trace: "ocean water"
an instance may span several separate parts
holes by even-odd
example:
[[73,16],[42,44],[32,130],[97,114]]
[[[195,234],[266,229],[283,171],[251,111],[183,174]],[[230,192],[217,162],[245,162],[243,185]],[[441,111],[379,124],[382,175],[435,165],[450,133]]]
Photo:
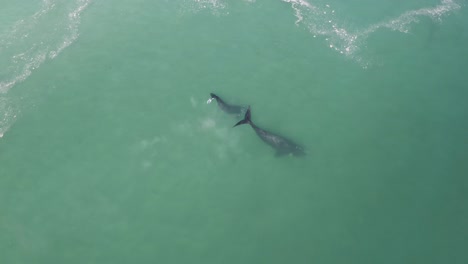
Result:
[[[468,3],[464,0],[359,1],[291,0],[161,0],[157,1],[63,0],[2,0],[0,11],[0,263],[357,263],[468,263],[468,178]],[[287,136],[307,148],[306,157],[278,157],[248,126],[232,127],[240,119],[223,113],[214,103],[206,104],[212,91],[231,103],[251,106],[253,122],[265,129]]]

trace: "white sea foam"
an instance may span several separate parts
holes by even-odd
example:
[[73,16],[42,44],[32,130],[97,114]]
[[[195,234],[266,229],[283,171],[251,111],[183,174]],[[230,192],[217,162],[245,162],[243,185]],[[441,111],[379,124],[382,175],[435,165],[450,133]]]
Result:
[[436,6],[407,11],[395,18],[379,22],[362,29],[352,29],[342,21],[337,18],[335,10],[328,4],[322,7],[316,6],[305,0],[282,0],[283,2],[290,3],[296,17],[295,25],[304,25],[315,37],[320,36],[324,38],[327,43],[327,46],[348,57],[350,57],[360,62],[363,62],[358,52],[365,44],[365,40],[373,33],[382,29],[387,29],[407,33],[411,24],[418,22],[421,17],[427,17],[436,20],[440,20],[442,16],[455,10],[460,8],[460,5],[453,0],[443,0]]
[[[0,51],[8,57],[4,59],[9,61],[6,72],[1,75],[5,77],[0,80],[0,93],[7,93],[14,86],[18,83],[25,80],[30,74],[48,59],[53,59],[78,38],[78,29],[80,22],[80,14],[91,2],[91,0],[78,0],[72,5],[59,9],[59,2],[51,0],[44,0],[39,10],[29,17],[21,19],[15,23],[8,31],[0,36]],[[60,17],[64,17],[59,14],[64,9],[67,11],[65,21],[59,19],[52,24],[49,24],[52,17],[56,17],[58,12]]]
[[0,137],[1,139],[4,135],[16,118],[18,113],[17,109],[15,109],[15,106],[10,99],[3,97],[0,96]]
[[56,48],[56,49],[49,52],[49,58],[53,59],[66,48],[76,41],[79,35],[79,27],[81,20],[81,14],[88,6],[91,2],[91,0],[80,0],[77,7],[68,14],[68,34],[64,36],[63,40]]
[[[79,35],[80,16],[83,11],[88,7],[92,0],[79,0],[71,1],[49,0],[43,0],[39,9],[31,15],[18,20],[0,34],[0,95],[3,99],[2,104],[5,104],[9,90],[19,83],[25,80],[46,61],[56,58],[62,51],[75,42]],[[14,119],[10,118],[4,118],[5,114],[10,115],[7,111],[11,111],[9,107],[0,106],[0,116],[3,116],[0,123],[0,133],[3,135],[10,126]]]
[[[296,18],[295,25],[306,27],[314,37],[320,37],[324,39],[328,47],[336,51],[365,65],[367,64],[361,57],[360,52],[366,44],[366,39],[373,33],[382,29],[388,29],[405,33],[409,32],[411,24],[416,23],[423,17],[440,21],[443,16],[448,14],[453,11],[459,9],[460,5],[454,0],[441,0],[436,6],[426,7],[407,11],[392,19],[381,21],[363,28],[353,28],[348,21],[344,21],[339,17],[338,12],[329,4],[313,0],[280,0],[290,4]],[[195,12],[205,9],[209,9],[215,14],[228,14],[228,5],[222,0],[186,0],[186,7]],[[255,0],[243,0],[250,3],[255,3]]]

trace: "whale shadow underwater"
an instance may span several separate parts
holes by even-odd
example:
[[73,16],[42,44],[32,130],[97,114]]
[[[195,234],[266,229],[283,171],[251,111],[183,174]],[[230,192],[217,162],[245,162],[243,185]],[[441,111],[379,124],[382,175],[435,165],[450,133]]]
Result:
[[274,148],[276,152],[275,156],[279,157],[280,156],[289,155],[298,156],[302,156],[307,155],[303,147],[297,144],[291,140],[277,134],[270,132],[259,127],[252,122],[251,117],[251,111],[249,106],[244,116],[244,119],[235,124],[234,127],[244,124],[249,124],[254,130],[259,137],[267,144]]

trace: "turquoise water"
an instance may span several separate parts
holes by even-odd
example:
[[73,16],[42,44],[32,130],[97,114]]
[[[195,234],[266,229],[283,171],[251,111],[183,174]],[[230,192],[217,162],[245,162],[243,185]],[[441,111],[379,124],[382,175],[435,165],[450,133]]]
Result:
[[[468,75],[468,2],[460,0],[365,1],[277,0],[197,0],[158,1],[32,0],[28,1],[2,1],[0,11],[0,263],[452,263],[467,263],[468,181],[467,153],[468,149]],[[254,123],[301,143],[308,151],[307,157],[275,157],[274,150],[260,140],[249,126],[231,127],[239,120],[222,112],[214,103],[206,104],[211,91],[231,103],[251,105]]]

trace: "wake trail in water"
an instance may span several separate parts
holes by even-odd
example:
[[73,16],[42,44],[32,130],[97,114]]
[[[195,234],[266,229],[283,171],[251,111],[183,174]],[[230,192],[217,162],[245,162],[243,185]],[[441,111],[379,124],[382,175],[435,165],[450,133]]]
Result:
[[0,138],[8,129],[16,116],[12,109],[16,109],[8,98],[7,93],[16,85],[25,80],[46,61],[54,59],[65,49],[77,40],[79,33],[79,27],[81,19],[80,15],[90,4],[93,0],[58,1],[60,0],[43,0],[39,9],[35,13],[28,17],[23,18],[17,21],[4,32],[0,32]]
[[329,47],[339,53],[356,60],[364,66],[367,64],[358,54],[368,37],[372,34],[382,29],[388,29],[405,33],[409,33],[409,26],[413,23],[417,23],[421,17],[426,17],[440,21],[444,15],[460,8],[461,6],[453,0],[443,0],[436,6],[407,11],[395,18],[374,24],[362,29],[353,30],[344,25],[345,23],[338,18],[337,13],[328,3],[323,6],[316,5],[304,0],[282,0],[283,2],[290,3],[296,17],[295,25],[304,25],[315,37],[320,36],[324,37]]

